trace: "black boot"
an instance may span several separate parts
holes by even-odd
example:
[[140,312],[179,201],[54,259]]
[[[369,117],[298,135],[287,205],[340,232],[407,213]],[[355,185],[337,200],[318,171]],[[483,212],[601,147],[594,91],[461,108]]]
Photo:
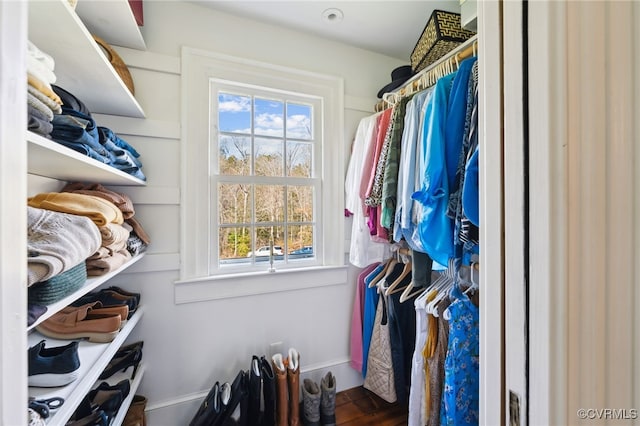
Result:
[[216,382],[201,404],[198,410],[189,424],[189,426],[210,426],[215,422],[220,414],[220,387],[219,382]]
[[261,365],[260,357],[253,355],[249,373],[249,386],[248,417],[247,421],[249,426],[259,426],[261,423],[260,415],[261,413],[260,408],[261,404],[262,388]]
[[249,388],[248,377],[248,373],[243,370],[240,370],[231,385],[231,393],[229,402],[225,410],[220,417],[220,421],[215,425],[226,426],[248,426],[247,418],[248,416],[248,394]]
[[275,426],[275,412],[276,400],[275,377],[270,361],[263,356],[261,359],[261,368],[263,392],[264,410],[262,422],[262,426]]

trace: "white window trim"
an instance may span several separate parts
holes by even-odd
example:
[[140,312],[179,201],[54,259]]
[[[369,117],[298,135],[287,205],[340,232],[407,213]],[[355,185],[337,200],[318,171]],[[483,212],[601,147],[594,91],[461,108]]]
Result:
[[[203,300],[213,299],[218,291],[221,297],[233,297],[237,295],[263,293],[308,287],[301,283],[325,268],[342,270],[344,266],[344,170],[343,136],[344,120],[344,83],[342,78],[289,68],[183,46],[181,84],[182,93],[181,210],[181,260],[180,277],[176,287],[176,302],[197,301],[199,296],[178,294],[189,288],[188,283],[201,284],[206,283],[217,286],[212,292],[206,291],[202,294]],[[243,274],[214,275],[210,273],[209,262],[212,246],[210,240],[212,222],[209,217],[216,207],[216,200],[209,200],[209,157],[209,109],[201,106],[209,104],[209,78],[220,79],[314,95],[322,98],[324,106],[324,125],[322,131],[322,169],[320,173],[322,184],[321,214],[315,221],[322,223],[323,233],[315,237],[324,261],[324,266],[282,270],[274,274],[267,271]],[[285,273],[299,283],[292,287],[290,280],[272,279],[268,286],[264,281],[268,277]],[[235,281],[234,288],[225,290],[222,284],[229,278]],[[328,280],[326,285],[336,285],[332,280]]]

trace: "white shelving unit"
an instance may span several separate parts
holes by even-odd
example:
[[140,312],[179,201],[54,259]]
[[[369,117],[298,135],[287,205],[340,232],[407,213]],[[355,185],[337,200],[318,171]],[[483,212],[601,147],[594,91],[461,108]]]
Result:
[[[52,56],[55,61],[56,84],[72,93],[86,104],[91,112],[140,118],[144,118],[144,111],[107,59],[80,18],[66,0],[31,1],[29,3],[29,38],[39,49]],[[101,7],[109,8],[112,2],[98,2]],[[118,0],[126,4],[126,0]]]
[[91,181],[114,185],[145,185],[144,181],[57,143],[34,133],[27,131],[26,138],[28,145],[28,170],[30,174],[68,181]]
[[140,30],[136,22],[135,17],[128,2],[116,1],[109,2],[80,0],[77,4],[75,10],[78,15],[91,33],[97,35],[111,45],[120,46],[140,50],[146,50],[146,45]]
[[[28,39],[55,60],[56,85],[68,91],[85,103],[91,113],[145,118],[143,109],[109,62],[102,50],[93,39],[92,32],[111,44],[139,49],[146,47],[127,0],[94,1],[80,0],[77,13],[66,0],[28,0]],[[109,185],[144,186],[146,182],[34,133],[26,131],[24,136],[28,147],[27,173],[61,181],[73,181],[92,182]],[[90,390],[99,383],[98,377],[137,324],[144,312],[140,306],[111,343],[79,342],[79,353],[81,364],[78,379],[66,386],[55,388],[28,388],[29,396],[40,398],[59,396],[66,402],[47,419],[47,425],[64,425]],[[83,287],[59,302],[49,305],[47,311],[32,325],[26,328],[28,346],[32,347],[44,338],[48,347],[64,346],[70,341],[46,338],[36,331],[36,326],[83,295],[97,288],[141,259],[144,253],[135,257],[117,270],[99,277],[89,278]],[[121,424],[144,374],[144,367],[140,365],[135,378],[131,383],[131,390],[112,425]],[[122,380],[123,374],[117,374],[107,381]],[[131,369],[124,375],[130,379]]]
[[[102,372],[143,315],[143,307],[139,307],[136,312],[127,322],[112,342],[108,343],[93,343],[86,341],[81,341],[78,350],[81,365],[79,372],[79,378],[66,386],[53,388],[29,387],[29,396],[39,399],[50,398],[55,396],[64,398],[65,402],[47,421],[47,426],[64,425],[68,420],[87,393],[93,388]],[[32,332],[27,339],[30,347],[46,338],[46,347],[54,347],[66,345],[70,341],[47,338],[37,332]],[[136,379],[139,383],[142,377],[141,370],[137,370]],[[129,406],[123,403],[121,409],[127,410]]]
[[77,299],[96,288],[134,264],[142,258],[145,253],[141,253],[116,270],[104,275],[97,277],[92,277],[88,279],[83,287],[59,301],[53,304],[47,306],[47,311],[34,322],[27,330],[31,331],[38,325],[54,314],[70,304]]

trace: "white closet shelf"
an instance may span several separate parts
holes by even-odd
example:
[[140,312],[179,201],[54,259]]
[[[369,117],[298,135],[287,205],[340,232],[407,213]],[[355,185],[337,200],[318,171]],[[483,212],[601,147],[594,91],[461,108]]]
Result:
[[29,331],[34,329],[39,324],[73,302],[77,299],[91,291],[139,261],[145,254],[144,252],[136,256],[116,270],[101,276],[88,278],[84,286],[79,289],[75,292],[69,295],[63,299],[53,304],[47,306],[47,311],[35,321],[32,325],[28,327]]
[[28,142],[28,173],[32,174],[66,181],[97,182],[104,184],[128,186],[145,186],[146,182],[122,171],[105,164],[32,132],[27,131],[26,138]]
[[[31,1],[29,3],[29,38],[39,49],[53,57],[55,61],[54,72],[58,78],[55,84],[70,92],[86,104],[92,113],[99,113],[144,118],[143,110],[110,63],[80,18],[66,0]],[[101,5],[105,2],[97,2]]]
[[[28,392],[30,397],[34,397],[38,399],[50,398],[55,396],[64,398],[65,401],[61,408],[53,412],[47,422],[47,426],[65,425],[85,396],[94,386],[100,375],[141,318],[143,314],[143,307],[139,307],[136,312],[118,334],[111,343],[93,343],[86,341],[80,341],[78,351],[81,365],[79,371],[79,378],[66,386],[53,388],[29,387]],[[46,347],[54,347],[67,345],[71,340],[60,340],[47,338],[36,332],[29,334],[28,340],[29,348],[44,339],[46,340]],[[135,378],[138,379],[139,370]]]
[[139,50],[146,50],[146,45],[134,15],[127,0],[93,1],[80,0],[77,4],[75,10],[78,15],[91,33],[97,35],[111,45],[126,47]]

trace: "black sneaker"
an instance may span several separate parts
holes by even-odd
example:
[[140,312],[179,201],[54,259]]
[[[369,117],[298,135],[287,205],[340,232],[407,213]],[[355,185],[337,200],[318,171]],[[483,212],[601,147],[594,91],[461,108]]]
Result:
[[80,367],[80,362],[78,354],[78,342],[74,341],[64,346],[45,348],[45,339],[28,349],[28,385],[39,387],[54,387],[67,385],[78,378],[78,371]]

